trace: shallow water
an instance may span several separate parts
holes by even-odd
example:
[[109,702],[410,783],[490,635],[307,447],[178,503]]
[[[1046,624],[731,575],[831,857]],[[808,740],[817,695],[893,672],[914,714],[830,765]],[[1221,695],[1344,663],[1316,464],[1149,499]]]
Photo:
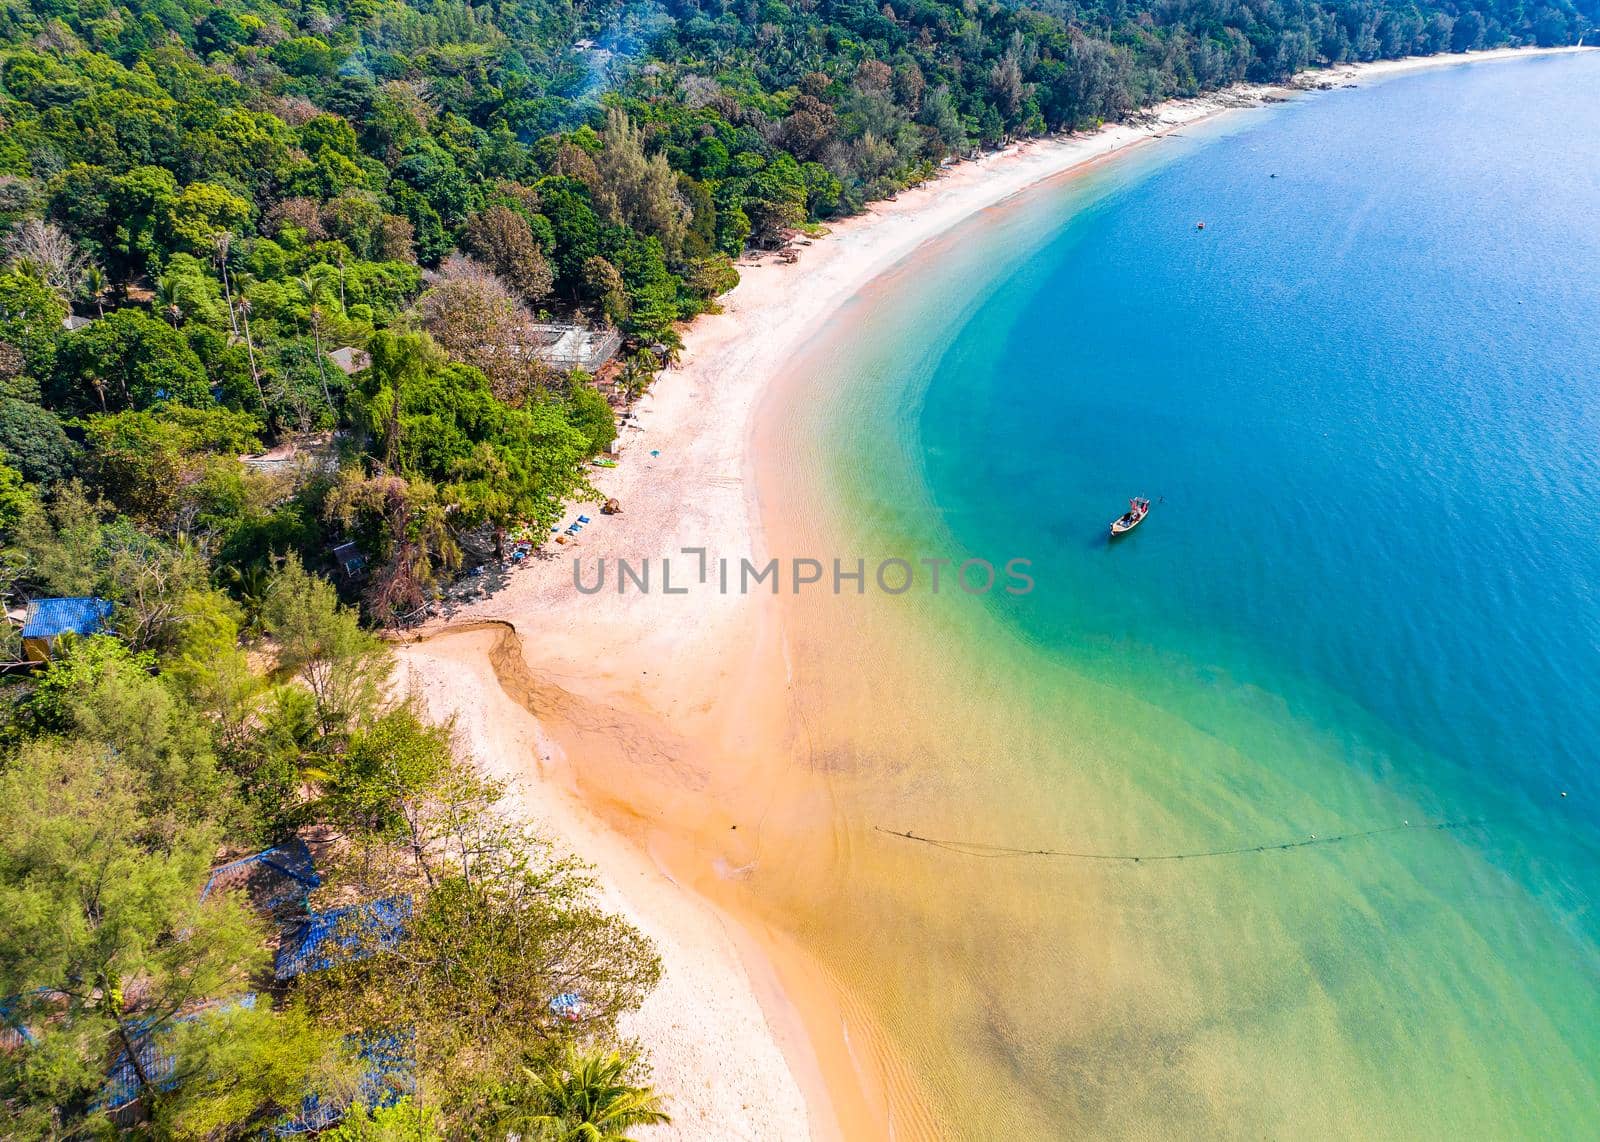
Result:
[[[965,1136],[1577,1136],[1592,1131],[1600,1084],[1598,765],[1600,645],[1600,59],[1584,55],[1445,69],[1327,93],[1195,128],[973,222],[859,299],[807,358],[816,378],[777,419],[772,547],[784,555],[1030,558],[1034,592],[809,598],[791,603],[799,755],[828,793],[772,815],[772,854],[756,881],[905,1053],[948,1131]],[[1113,545],[1105,527],[1133,493],[1158,501],[1144,526]],[[941,847],[890,836],[883,828],[1001,848]]]

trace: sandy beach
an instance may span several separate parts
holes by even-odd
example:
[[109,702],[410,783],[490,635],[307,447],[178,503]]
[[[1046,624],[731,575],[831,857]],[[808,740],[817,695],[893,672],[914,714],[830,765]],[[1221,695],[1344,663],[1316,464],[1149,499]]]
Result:
[[[926,1136],[936,1128],[910,1069],[867,1011],[806,955],[802,941],[739,885],[762,862],[761,829],[770,814],[826,814],[826,784],[797,769],[790,671],[780,613],[761,596],[717,592],[700,579],[700,558],[767,558],[762,522],[782,507],[761,499],[759,427],[775,386],[813,383],[790,367],[806,343],[879,277],[952,227],[1044,181],[1063,177],[1200,120],[1318,86],[1358,83],[1422,68],[1526,56],[1531,51],[1500,51],[1339,67],[1305,74],[1287,88],[1248,87],[1160,105],[1133,122],[1070,138],[1030,141],[949,169],[941,178],[831,227],[829,235],[801,245],[798,265],[765,258],[740,264],[740,285],[686,333],[683,357],[636,406],[637,424],[623,430],[620,466],[595,472],[596,487],[622,504],[623,514],[604,517],[593,504],[568,511],[592,517],[577,540],[511,574],[508,584],[419,633],[398,650],[415,688],[437,717],[456,716],[464,746],[485,770],[512,783],[518,807],[555,840],[596,865],[607,899],[656,941],[666,966],[664,982],[627,1028],[649,1052],[675,1122],[651,1136],[768,1138]],[[669,595],[658,578],[650,591],[583,593],[574,584],[574,562],[585,582],[618,560],[671,562],[672,582],[692,589]]]

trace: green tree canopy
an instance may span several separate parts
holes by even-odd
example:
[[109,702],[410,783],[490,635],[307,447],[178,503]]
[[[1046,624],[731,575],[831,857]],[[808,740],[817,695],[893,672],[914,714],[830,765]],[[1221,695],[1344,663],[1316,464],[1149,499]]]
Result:
[[570,423],[562,406],[554,401],[535,401],[516,409],[496,399],[484,374],[471,367],[446,363],[425,336],[382,333],[372,341],[372,362],[361,391],[366,420],[380,440],[378,454],[403,476],[420,476],[438,485],[442,498],[457,509],[463,522],[511,523],[525,519],[546,528],[555,523],[565,499],[590,493],[580,464],[592,451],[592,441]]
[[104,411],[111,409],[148,409],[160,403],[175,403],[201,407],[212,401],[207,377],[198,357],[178,330],[136,309],[121,309],[61,339],[53,381],[48,394],[55,407],[74,412]]
[[163,405],[154,410],[128,411],[88,418],[86,430],[87,470],[103,493],[118,509],[140,523],[169,533],[186,532],[222,521],[224,526],[241,515],[245,472],[237,457],[242,453],[260,450],[255,418],[217,406],[194,408],[178,405]]
[[49,376],[53,365],[56,345],[62,334],[62,322],[69,310],[56,293],[37,278],[14,271],[0,273],[0,342],[12,347],[21,354],[21,384],[15,378],[7,380],[3,395],[37,400],[39,379]]
[[[69,1124],[83,1119],[112,1059],[122,1053],[136,1058],[142,1037],[167,1029],[184,1010],[203,998],[237,993],[264,956],[261,934],[252,918],[230,898],[197,902],[219,834],[204,816],[152,819],[141,807],[148,799],[148,779],[108,744],[81,738],[27,744],[0,777],[0,912],[0,989],[14,999],[11,1018],[35,1029],[36,1041],[25,1052],[0,1054],[0,1086],[37,1107],[54,1106]],[[140,1065],[140,1086],[149,1078]]]
[[0,453],[32,483],[46,485],[65,479],[74,471],[78,449],[66,435],[60,420],[34,403],[9,397],[0,397]]

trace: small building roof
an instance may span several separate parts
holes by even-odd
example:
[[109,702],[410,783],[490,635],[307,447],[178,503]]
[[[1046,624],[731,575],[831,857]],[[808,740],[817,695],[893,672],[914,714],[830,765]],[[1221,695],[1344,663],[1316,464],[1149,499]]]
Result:
[[361,349],[353,347],[344,347],[327,353],[329,359],[346,374],[351,375],[367,368],[372,361],[369,353]]
[[345,541],[334,545],[328,550],[342,575],[352,579],[360,577],[365,571],[367,566],[366,558],[353,541]]
[[380,951],[391,950],[399,943],[412,913],[411,896],[395,896],[312,913],[286,932],[276,958],[275,977],[280,980],[366,958]]
[[279,471],[298,466],[313,471],[335,471],[338,465],[339,433],[298,434],[281,442],[263,453],[242,455],[239,460],[247,467],[259,471]]
[[[387,1108],[415,1092],[415,1029],[408,1028],[402,1031],[386,1034],[370,1034],[346,1039],[354,1049],[361,1068],[353,1101],[370,1110]],[[271,1129],[271,1135],[281,1138],[316,1133],[330,1128],[340,1122],[348,1112],[351,1103],[310,1094],[304,1098],[298,1113],[283,1119]]]
[[86,636],[95,633],[109,616],[114,606],[110,601],[92,597],[61,597],[32,600],[28,605],[24,622],[23,637],[50,639],[66,633]]
[[[133,1038],[140,1066],[154,1087],[161,1091],[170,1090],[178,1084],[177,1070],[178,1060],[167,1039],[175,1025],[241,1008],[253,1009],[257,999],[253,992],[232,999],[210,1002],[197,1009],[179,1017],[152,1033],[148,1028],[135,1031]],[[131,1102],[141,1094],[138,1072],[125,1049],[116,1057],[95,1107],[99,1109],[114,1110]]]
[[270,914],[303,907],[309,893],[321,885],[310,851],[304,840],[297,838],[291,841],[214,868],[200,896],[202,903],[215,891],[243,890],[250,904],[259,911]]
[[528,349],[535,357],[554,368],[565,370],[577,368],[592,373],[611,358],[621,346],[621,336],[616,330],[567,324],[532,324],[527,327],[535,342]]
[[20,997],[12,996],[0,1001],[0,1050],[7,1051],[17,1050],[26,1044],[34,1043],[34,1036],[16,1011]]

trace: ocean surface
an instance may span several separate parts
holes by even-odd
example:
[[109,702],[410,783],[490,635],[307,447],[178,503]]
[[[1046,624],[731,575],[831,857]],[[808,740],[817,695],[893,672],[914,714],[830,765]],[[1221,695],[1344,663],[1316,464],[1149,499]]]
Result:
[[[1032,594],[913,593],[796,603],[795,666],[812,767],[826,774],[837,827],[825,862],[791,821],[793,878],[764,885],[904,1059],[941,1132],[964,1137],[1594,1137],[1600,1130],[1600,337],[1600,55],[1436,69],[1322,93],[1193,127],[978,218],[855,301],[808,358],[818,378],[788,419],[787,490],[815,505],[773,541],[854,555],[1031,560]],[[1112,543],[1106,527],[1135,494],[1155,501],[1142,527]]]

